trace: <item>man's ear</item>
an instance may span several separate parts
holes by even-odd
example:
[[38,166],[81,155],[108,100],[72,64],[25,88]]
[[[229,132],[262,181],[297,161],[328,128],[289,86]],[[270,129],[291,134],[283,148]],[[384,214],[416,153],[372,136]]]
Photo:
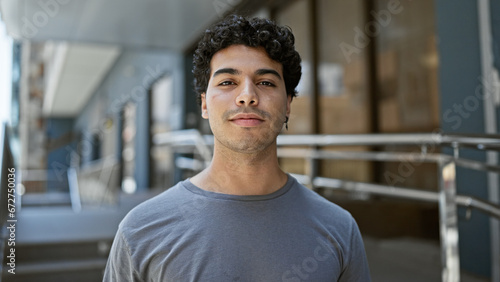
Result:
[[291,108],[292,97],[291,95],[287,95],[287,101],[286,116],[288,117],[290,116]]
[[203,93],[200,95],[201,99],[201,106],[202,118],[207,119],[208,119],[208,112],[206,100],[206,93]]

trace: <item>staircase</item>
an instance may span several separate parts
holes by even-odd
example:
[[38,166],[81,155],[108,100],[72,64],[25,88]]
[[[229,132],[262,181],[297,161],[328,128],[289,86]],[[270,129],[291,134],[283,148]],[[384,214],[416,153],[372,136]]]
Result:
[[106,260],[112,240],[95,240],[97,241],[79,242],[53,243],[23,244],[16,245],[16,260],[15,275],[8,272],[9,267],[4,268],[2,275],[2,281],[11,282],[25,282],[66,281],[70,282],[87,281],[102,281],[102,275],[106,264]]
[[121,196],[120,205],[106,208],[89,208],[76,212],[69,206],[56,204],[48,206],[30,203],[17,212],[17,219],[15,235],[15,274],[8,273],[9,267],[6,261],[12,247],[5,245],[3,257],[4,261],[1,278],[1,282],[66,282],[84,282],[102,281],[103,274],[111,245],[119,223],[129,210],[139,203],[150,197],[151,194],[139,195]]

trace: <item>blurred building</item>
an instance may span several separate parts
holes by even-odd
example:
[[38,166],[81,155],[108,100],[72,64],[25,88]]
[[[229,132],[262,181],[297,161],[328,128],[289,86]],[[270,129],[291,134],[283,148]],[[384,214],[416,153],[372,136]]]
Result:
[[[299,96],[293,102],[288,134],[338,134],[438,132],[477,134],[494,134],[498,132],[500,101],[498,71],[500,67],[500,0],[481,1],[407,0],[272,0],[228,0],[78,1],[62,0],[18,1],[0,0],[0,10],[10,35],[16,40],[14,62],[19,74],[13,85],[13,135],[17,146],[16,165],[23,174],[23,209],[42,209],[48,205],[64,206],[70,203],[68,169],[76,173],[83,208],[110,210],[120,208],[121,201],[129,201],[123,210],[107,220],[111,233],[126,210],[144,198],[167,188],[193,173],[174,167],[177,154],[152,142],[156,134],[185,129],[197,129],[203,134],[210,134],[208,123],[201,118],[192,84],[192,56],[197,40],[209,25],[233,12],[270,18],[292,29],[296,37],[296,46],[302,57],[303,76],[298,88]],[[363,235],[379,238],[408,237],[439,241],[438,209],[436,205],[372,197],[369,201],[319,190],[355,215]],[[437,191],[439,182],[436,165],[405,162],[388,162],[324,160],[316,163],[318,175],[355,181],[377,183]],[[459,210],[460,260],[462,271],[481,277],[500,280],[500,233],[497,222],[478,212],[468,219],[466,210]],[[485,173],[460,168],[457,172],[458,192],[499,203],[498,176],[492,178]],[[280,163],[287,172],[309,174],[305,159],[288,159]],[[331,150],[369,151],[398,150],[409,152],[421,149],[417,146],[403,148],[351,146]],[[461,154],[475,160],[487,161],[487,153],[466,151]],[[105,254],[110,238],[100,238],[97,242]],[[119,195],[133,195],[125,200]]]

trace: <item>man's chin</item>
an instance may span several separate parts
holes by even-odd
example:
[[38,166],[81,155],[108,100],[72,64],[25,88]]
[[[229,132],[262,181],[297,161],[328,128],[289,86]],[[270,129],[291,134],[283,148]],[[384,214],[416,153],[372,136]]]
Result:
[[258,138],[241,138],[243,139],[235,140],[226,143],[225,146],[226,147],[232,151],[245,154],[253,154],[261,152],[266,150],[273,142],[266,141]]

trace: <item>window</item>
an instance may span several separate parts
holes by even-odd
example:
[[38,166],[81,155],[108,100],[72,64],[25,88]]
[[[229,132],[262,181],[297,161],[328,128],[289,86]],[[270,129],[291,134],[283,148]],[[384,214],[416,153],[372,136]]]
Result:
[[[291,104],[291,111],[288,123],[288,130],[283,132],[283,134],[313,134],[316,130],[316,125],[314,120],[315,114],[314,108],[315,106],[314,94],[313,51],[313,47],[310,35],[311,27],[311,22],[309,10],[309,4],[307,0],[299,0],[276,11],[275,15],[275,19],[278,24],[290,27],[295,37],[295,47],[301,56],[302,76],[298,86],[297,85],[298,96],[294,98]],[[306,174],[309,164],[305,159],[299,159],[287,158],[280,161],[280,166],[287,172],[299,174]]]
[[[383,28],[377,38],[376,52],[378,95],[378,114],[380,132],[418,132],[425,131],[430,132],[439,127],[438,74],[438,57],[436,45],[434,14],[434,1],[427,0],[425,1],[405,1],[399,6],[396,13],[386,13],[385,17],[378,20],[384,23]],[[380,13],[388,10],[389,0],[377,0],[374,9]]]
[[312,44],[309,36],[311,27],[310,22],[309,13],[304,12],[308,10],[308,1],[304,0],[300,0],[295,2],[276,13],[276,22],[281,25],[289,26],[294,34],[296,45],[296,49],[301,56],[302,62],[302,77],[297,88],[298,92],[298,97],[294,98],[292,105],[292,109],[289,120],[289,130],[285,133],[296,134],[309,134],[314,133],[313,116],[313,104],[312,95],[314,94],[313,83],[314,80],[312,70],[313,63],[312,60]]
[[[151,136],[158,134],[169,132],[171,130],[173,120],[172,115],[177,115],[177,113],[173,112],[173,81],[171,76],[167,75],[157,80],[152,86],[150,92],[151,97],[150,101],[151,105],[151,119],[150,128]],[[163,146],[156,146],[152,143],[150,154],[151,159],[150,176],[150,184],[151,188],[167,188],[173,184],[173,156],[169,147]]]
[[[364,24],[362,0],[347,1],[339,0],[318,0],[317,4],[318,38],[318,66],[317,64],[320,120],[320,134],[342,134],[365,133],[370,132],[369,115],[369,94],[367,90],[367,82],[366,75],[367,69],[366,50],[360,46],[355,46],[356,30]],[[345,46],[354,46],[357,52],[347,52]]]

